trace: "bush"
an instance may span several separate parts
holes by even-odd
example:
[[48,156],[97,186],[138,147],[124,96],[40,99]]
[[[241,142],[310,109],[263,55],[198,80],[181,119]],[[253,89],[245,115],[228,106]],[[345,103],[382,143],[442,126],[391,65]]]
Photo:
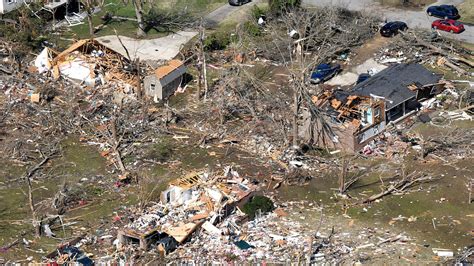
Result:
[[246,21],[243,26],[244,31],[250,36],[254,37],[261,36],[262,34],[262,29],[257,25],[254,22],[250,21]]
[[267,197],[263,196],[254,196],[251,200],[244,205],[242,211],[248,215],[251,219],[255,218],[255,216],[258,210],[261,210],[262,213],[266,213],[274,210],[274,205],[272,201],[272,200]]
[[251,14],[253,19],[257,20],[262,16],[266,16],[268,11],[255,5],[251,10]]
[[226,48],[232,41],[231,35],[227,32],[218,31],[209,35],[204,41],[204,49],[207,51],[222,50]]
[[165,162],[166,161],[171,157],[173,148],[171,143],[168,140],[164,139],[159,142],[153,145],[149,151],[146,155],[147,158],[161,162]]

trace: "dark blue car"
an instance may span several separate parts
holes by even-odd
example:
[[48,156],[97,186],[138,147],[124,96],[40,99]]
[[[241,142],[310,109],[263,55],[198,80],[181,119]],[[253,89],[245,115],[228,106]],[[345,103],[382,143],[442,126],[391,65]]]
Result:
[[452,5],[440,5],[438,6],[430,6],[427,10],[428,15],[431,16],[447,19],[453,19],[455,20],[460,18],[459,12],[458,11],[456,7]]
[[337,73],[341,71],[341,66],[338,64],[333,65],[327,64],[321,64],[316,67],[316,68],[312,73],[310,78],[310,82],[316,84],[324,82],[330,79],[336,75]]

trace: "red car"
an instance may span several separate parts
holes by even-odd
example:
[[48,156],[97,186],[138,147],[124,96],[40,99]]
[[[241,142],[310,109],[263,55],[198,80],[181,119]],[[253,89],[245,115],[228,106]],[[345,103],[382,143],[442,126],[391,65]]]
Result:
[[432,23],[432,27],[433,29],[437,29],[453,33],[462,33],[460,32],[464,31],[464,25],[461,23],[455,20],[449,19],[445,19],[447,20],[436,20]]

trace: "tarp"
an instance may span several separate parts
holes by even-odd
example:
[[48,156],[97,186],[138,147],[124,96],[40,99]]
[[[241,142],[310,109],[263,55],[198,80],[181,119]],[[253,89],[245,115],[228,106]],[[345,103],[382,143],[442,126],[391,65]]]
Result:
[[60,74],[71,79],[77,80],[85,83],[89,85],[93,85],[95,83],[95,79],[93,71],[94,67],[93,65],[87,63],[81,59],[77,58],[72,60],[60,63],[59,68]]
[[42,73],[47,71],[50,70],[51,66],[50,61],[48,48],[44,48],[41,53],[37,56],[34,62],[34,64],[37,68],[39,73]]

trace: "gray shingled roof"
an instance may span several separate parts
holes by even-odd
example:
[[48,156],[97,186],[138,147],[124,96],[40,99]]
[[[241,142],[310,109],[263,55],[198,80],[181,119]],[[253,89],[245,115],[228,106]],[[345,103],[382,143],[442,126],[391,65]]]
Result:
[[408,89],[407,86],[415,83],[420,86],[437,83],[441,76],[431,72],[421,65],[414,63],[409,64],[400,64],[391,66],[355,86],[352,90],[352,92],[358,95],[369,96],[371,94],[383,97],[387,100],[386,105],[386,110],[390,109],[411,98],[417,95],[416,93]]

